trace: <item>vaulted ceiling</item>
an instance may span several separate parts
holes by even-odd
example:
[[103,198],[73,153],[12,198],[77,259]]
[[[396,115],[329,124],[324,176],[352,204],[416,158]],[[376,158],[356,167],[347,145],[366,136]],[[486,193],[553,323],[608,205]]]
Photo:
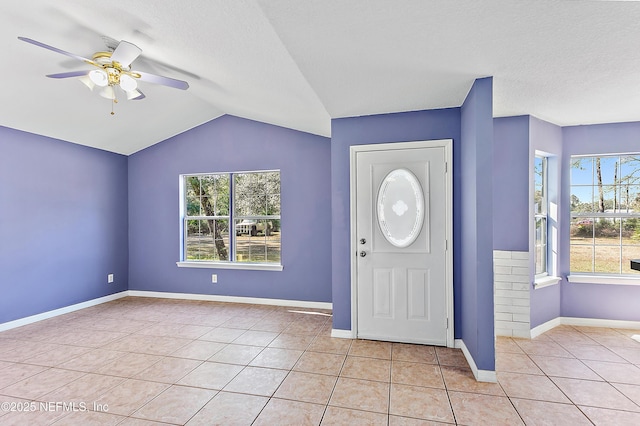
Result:
[[[7,60],[1,68],[0,125],[128,155],[226,113],[329,137],[331,118],[460,106],[475,78],[494,76],[494,116],[530,114],[562,126],[608,122],[640,121],[640,1],[492,0],[128,0],[60,0],[8,0],[0,3],[0,47]],[[140,81],[139,86],[147,98],[137,101],[119,100],[111,116],[112,102],[87,89],[77,78],[49,79],[47,74],[90,69],[91,65],[18,40],[19,35],[89,58],[97,51],[106,50],[105,39],[126,40],[143,49],[133,68],[186,81],[191,85],[187,92]]]

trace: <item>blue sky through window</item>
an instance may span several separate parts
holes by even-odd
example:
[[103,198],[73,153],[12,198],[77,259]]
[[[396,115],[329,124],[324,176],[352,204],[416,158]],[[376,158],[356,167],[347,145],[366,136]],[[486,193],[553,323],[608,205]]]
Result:
[[[578,157],[571,158],[571,193],[573,206],[576,196],[582,206],[579,211],[597,211],[599,197],[596,158],[600,158],[600,169],[605,202],[605,206],[610,209],[613,205],[617,207],[623,204],[635,204],[636,199],[640,193],[640,155],[624,155],[622,156]],[[592,207],[586,209],[586,205],[592,203]]]

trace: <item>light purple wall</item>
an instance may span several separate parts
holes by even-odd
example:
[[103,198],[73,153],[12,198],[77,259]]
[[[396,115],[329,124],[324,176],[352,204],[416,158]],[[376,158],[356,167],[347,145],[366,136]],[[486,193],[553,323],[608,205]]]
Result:
[[[561,312],[563,317],[574,317],[640,321],[640,286],[603,285],[593,284],[582,284],[563,282],[562,287],[562,293]],[[566,127],[562,129],[563,137],[563,168],[569,171],[571,155],[640,152],[640,122],[624,123]],[[568,255],[560,257],[560,270],[563,275],[569,274],[569,228],[565,226],[562,230],[561,247],[561,252]],[[565,173],[562,178],[562,192],[561,196],[562,204],[566,206],[570,206],[570,180],[569,173]],[[561,217],[562,221],[569,224],[570,218],[569,209],[565,209]]]
[[[454,282],[456,338],[463,338],[480,369],[493,369],[493,322],[492,281],[488,256],[491,247],[518,250],[523,244],[522,218],[505,218],[497,207],[509,201],[523,209],[523,198],[514,182],[524,178],[518,166],[526,117],[496,119],[494,130],[489,123],[491,99],[491,79],[477,80],[462,108],[402,113],[332,120],[333,140],[227,115],[127,157],[40,136],[0,127],[0,290],[0,324],[128,289],[321,301],[334,303],[334,328],[350,330],[349,193],[349,145],[448,138],[454,139]],[[185,173],[265,169],[282,169],[283,272],[194,269],[179,269],[175,264],[179,257],[178,174]],[[640,122],[561,128],[529,117],[530,156],[537,149],[559,156],[555,168],[561,183],[556,196],[559,202],[559,270],[563,285],[532,291],[532,327],[559,316],[631,320],[640,320],[640,287],[568,283],[563,279],[569,271],[568,221],[569,187],[568,163],[571,155],[640,151]],[[515,232],[509,235],[491,227],[511,219]],[[218,273],[219,285],[210,285],[210,273]],[[114,272],[117,281],[107,286],[106,275]],[[491,134],[495,134],[496,146],[492,146]],[[481,173],[494,168],[494,174]]]
[[495,370],[493,285],[493,210],[492,192],[493,148],[492,87],[492,78],[484,78],[475,81],[461,109],[461,158],[459,171],[461,180],[460,209],[462,218],[458,231],[461,235],[462,248],[460,261],[461,267],[459,281],[461,285],[460,293],[462,314],[460,335],[479,369],[491,371]]
[[[561,220],[564,209],[561,202],[562,150],[562,128],[534,117],[530,117],[530,127],[529,176],[533,176],[533,165],[536,150],[541,151],[548,155],[547,165],[548,175],[548,189],[549,211],[548,234],[549,249],[547,254],[549,260],[549,275],[560,276],[558,271],[560,254],[559,249],[560,237],[563,233],[562,223],[568,223]],[[531,328],[535,327],[560,316],[561,310],[561,285],[555,285],[537,289],[531,288],[530,297],[530,322]],[[529,194],[528,223],[533,224],[533,210],[532,201],[533,182],[529,182]],[[529,226],[528,230],[531,237],[529,245],[531,256],[531,276],[533,281],[535,272],[533,255],[534,246],[533,235]]]
[[533,163],[536,150],[549,154],[549,201],[557,210],[557,215],[550,220],[550,235],[557,234],[558,245],[550,248],[549,256],[558,256],[558,270],[551,270],[551,274],[562,277],[561,284],[535,290],[531,287],[531,328],[561,316],[631,320],[640,319],[637,301],[640,291],[639,287],[586,284],[571,284],[566,281],[566,276],[569,272],[569,227],[563,225],[570,222],[569,201],[569,173],[561,170],[569,170],[570,155],[586,154],[640,152],[640,123],[627,123],[569,127],[563,128],[533,117],[525,116],[494,119],[494,248],[505,250],[520,250],[533,252],[533,242],[529,223],[533,220],[531,216],[531,176],[533,172]]
[[[126,290],[128,285],[127,157],[7,128],[0,127],[0,292],[0,323],[41,313]],[[114,273],[115,282],[107,285],[107,276]]]
[[332,120],[331,179],[332,207],[332,243],[333,327],[337,329],[350,330],[351,326],[350,214],[350,156],[349,147],[355,145],[440,139],[453,139],[454,174],[454,277],[455,329],[457,333],[461,313],[459,293],[460,245],[458,232],[460,220],[460,212],[457,206],[460,189],[459,168],[460,108],[421,111],[337,119]]
[[[226,295],[324,302],[331,302],[331,238],[330,139],[232,116],[224,116],[129,156],[130,290]],[[179,174],[242,171],[244,170],[281,169],[282,260],[284,268],[282,272],[215,269],[177,268],[176,263],[180,258]],[[218,284],[211,284],[211,273],[218,274]]]
[[530,180],[529,167],[529,116],[494,118],[493,171],[493,242],[495,250],[516,251],[529,251],[530,222],[529,217],[530,198],[528,189]]

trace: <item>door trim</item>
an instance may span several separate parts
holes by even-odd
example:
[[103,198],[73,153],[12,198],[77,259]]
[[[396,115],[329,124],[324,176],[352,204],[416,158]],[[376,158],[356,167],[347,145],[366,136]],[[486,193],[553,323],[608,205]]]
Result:
[[357,154],[361,152],[384,151],[443,147],[445,154],[445,160],[447,164],[445,180],[445,208],[447,249],[445,255],[445,280],[446,308],[448,323],[446,342],[447,347],[454,347],[454,319],[453,296],[453,174],[452,139],[390,143],[359,145],[350,146],[350,246],[351,288],[351,332],[354,338],[358,337],[357,306],[357,244],[356,226],[357,218],[356,212],[357,203],[356,182]]

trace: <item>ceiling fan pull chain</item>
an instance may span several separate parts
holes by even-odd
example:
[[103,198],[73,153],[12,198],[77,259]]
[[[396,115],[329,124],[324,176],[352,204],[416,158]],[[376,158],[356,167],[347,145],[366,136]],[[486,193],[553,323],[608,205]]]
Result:
[[118,104],[117,93],[114,88],[113,94],[112,105],[111,115],[115,115],[114,108],[114,106],[117,102]]

